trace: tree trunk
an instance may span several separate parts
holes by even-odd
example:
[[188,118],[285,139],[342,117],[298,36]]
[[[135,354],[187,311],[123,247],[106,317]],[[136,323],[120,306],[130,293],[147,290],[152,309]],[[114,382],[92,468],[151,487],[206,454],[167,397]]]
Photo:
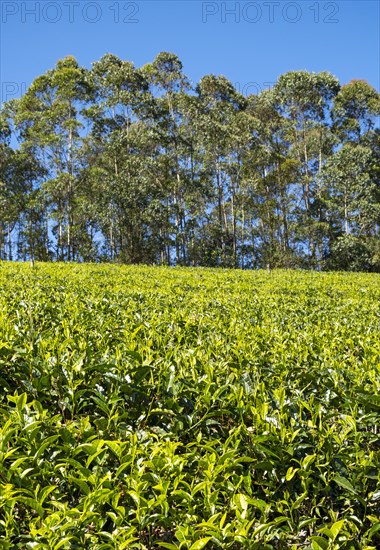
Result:
[[348,211],[348,207],[347,190],[345,186],[344,197],[344,218],[345,234],[348,235],[349,233],[349,222]]
[[242,211],[242,217],[241,236],[241,269],[245,269],[245,255],[244,251],[245,243],[245,211],[244,204],[243,202]]
[[12,247],[11,232],[10,223],[8,223],[7,226],[7,232],[8,250],[8,258],[11,262],[13,259],[12,251]]
[[[73,224],[72,213],[72,202],[73,184],[72,180],[73,176],[73,161],[72,157],[73,137],[72,130],[70,127],[68,138],[68,177],[67,200],[68,219],[67,232],[67,258],[70,262],[73,256],[74,256],[72,248],[72,228]],[[71,113],[71,106],[70,108],[70,115]]]

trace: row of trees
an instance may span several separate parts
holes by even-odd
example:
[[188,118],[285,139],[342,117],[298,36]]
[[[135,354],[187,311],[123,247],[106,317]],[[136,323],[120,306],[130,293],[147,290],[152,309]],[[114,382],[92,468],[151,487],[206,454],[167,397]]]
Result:
[[54,69],[37,78],[23,96],[2,106],[0,121],[0,258],[81,261],[106,261],[255,268],[264,266],[380,270],[380,136],[375,117],[380,114],[380,96],[366,81],[354,80],[343,86],[329,73],[290,72],[280,77],[271,90],[245,97],[223,76],[206,75],[192,88],[176,55],[163,52],[152,63],[139,68],[108,53],[87,71],[71,56],[59,61]]

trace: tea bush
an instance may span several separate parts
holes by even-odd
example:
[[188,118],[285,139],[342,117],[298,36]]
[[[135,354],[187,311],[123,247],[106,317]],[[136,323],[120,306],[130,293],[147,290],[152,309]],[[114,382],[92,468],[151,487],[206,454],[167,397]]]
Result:
[[170,550],[230,549],[375,549],[380,547],[380,394],[380,276],[373,274],[314,273],[297,271],[249,272],[224,270],[92,265],[37,264],[33,270],[29,265],[1,263],[0,268],[0,548],[5,549],[82,549],[109,550],[166,548]]

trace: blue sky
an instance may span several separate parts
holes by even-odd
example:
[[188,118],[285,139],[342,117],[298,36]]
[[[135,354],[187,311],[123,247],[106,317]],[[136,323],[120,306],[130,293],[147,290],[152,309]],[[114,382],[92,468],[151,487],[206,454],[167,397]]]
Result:
[[377,0],[349,1],[329,1],[301,0],[295,1],[269,0],[224,2],[191,0],[169,1],[85,0],[0,0],[1,10],[1,90],[2,100],[19,97],[23,90],[38,76],[54,66],[57,60],[67,55],[74,55],[82,65],[88,67],[106,53],[111,52],[140,66],[153,60],[160,51],[175,52],[183,62],[185,74],[195,83],[205,74],[224,74],[244,93],[251,93],[270,86],[281,74],[291,70],[330,71],[344,84],[354,78],[365,79],[379,90],[380,82],[380,4]]

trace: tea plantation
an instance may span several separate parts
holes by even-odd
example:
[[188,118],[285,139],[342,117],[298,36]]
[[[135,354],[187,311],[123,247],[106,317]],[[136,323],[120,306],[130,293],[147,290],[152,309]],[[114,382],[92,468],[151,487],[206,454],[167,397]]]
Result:
[[23,264],[0,263],[0,549],[82,549],[109,550],[166,548],[171,550],[230,549],[358,549],[375,550],[380,547],[380,276],[373,274],[316,273],[295,271],[247,272],[226,270],[92,265],[36,264],[35,268]]

